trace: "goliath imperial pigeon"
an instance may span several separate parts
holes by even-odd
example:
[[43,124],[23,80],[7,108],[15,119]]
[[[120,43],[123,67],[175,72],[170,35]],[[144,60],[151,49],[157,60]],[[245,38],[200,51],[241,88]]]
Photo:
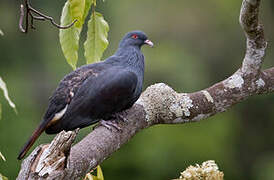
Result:
[[19,154],[18,159],[22,159],[35,141],[41,134],[44,130],[48,134],[58,133],[63,130],[67,131],[85,127],[96,123],[101,120],[105,122],[101,124],[108,126],[114,124],[110,121],[115,115],[115,114],[131,107],[139,97],[141,93],[144,76],[144,57],[141,51],[142,45],[146,44],[153,47],[153,44],[142,31],[134,31],[126,34],[120,43],[118,49],[114,55],[101,62],[82,66],[64,77],[50,99],[48,108],[39,126],[34,132]]

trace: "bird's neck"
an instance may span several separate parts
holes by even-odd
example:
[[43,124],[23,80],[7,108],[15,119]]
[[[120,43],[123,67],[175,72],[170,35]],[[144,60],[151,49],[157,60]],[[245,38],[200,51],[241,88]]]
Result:
[[122,46],[121,48],[120,46],[114,55],[115,56],[120,58],[114,58],[113,60],[118,62],[116,63],[121,63],[125,65],[127,65],[131,67],[141,68],[142,70],[144,67],[144,57],[141,51],[140,47],[136,46],[132,46],[124,47]]
[[138,46],[124,46],[120,44],[119,47],[116,52],[115,55],[119,56],[123,56],[133,52],[137,52],[141,51],[141,48]]
[[111,59],[110,57],[108,63],[115,64],[120,66],[124,66],[124,67],[133,71],[137,74],[138,74],[138,81],[141,83],[138,83],[138,85],[137,89],[139,89],[141,91],[144,78],[144,57],[140,49],[140,47],[133,46],[129,46],[127,47],[119,47],[115,54],[114,54]]

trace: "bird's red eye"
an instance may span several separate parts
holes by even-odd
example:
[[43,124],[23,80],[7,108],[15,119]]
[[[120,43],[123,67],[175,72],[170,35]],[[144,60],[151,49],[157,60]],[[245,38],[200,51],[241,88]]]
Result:
[[137,39],[139,37],[135,34],[133,35],[132,36],[133,39]]

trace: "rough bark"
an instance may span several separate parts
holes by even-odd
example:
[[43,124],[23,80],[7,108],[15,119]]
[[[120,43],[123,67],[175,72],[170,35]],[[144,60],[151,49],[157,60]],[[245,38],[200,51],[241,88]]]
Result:
[[53,141],[50,146],[39,146],[32,152],[30,156],[23,161],[20,172],[17,179],[79,179],[107,158],[114,152],[131,139],[138,131],[156,124],[179,124],[198,121],[216,114],[225,111],[233,105],[238,103],[253,95],[265,93],[272,93],[274,90],[274,67],[261,72],[261,67],[265,54],[267,44],[264,38],[263,26],[259,24],[258,19],[260,0],[243,0],[240,15],[240,23],[245,33],[247,40],[247,44],[245,56],[241,67],[231,76],[221,82],[217,83],[206,89],[192,93],[178,93],[168,86],[162,83],[153,85],[147,88],[133,107],[123,112],[123,116],[129,121],[120,123],[119,125],[123,131],[117,131],[113,128],[112,132],[101,125],[70,149],[70,147],[77,133],[73,132],[61,132]]

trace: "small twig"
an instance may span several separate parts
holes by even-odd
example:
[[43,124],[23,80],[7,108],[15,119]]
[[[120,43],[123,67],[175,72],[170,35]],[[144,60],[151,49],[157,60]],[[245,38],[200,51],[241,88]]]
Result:
[[21,3],[20,10],[20,17],[19,24],[19,28],[21,31],[21,32],[25,33],[26,32],[24,28],[23,27],[24,10],[24,7]]
[[33,13],[30,13],[31,19],[31,27],[32,29],[36,29],[33,24],[34,24],[34,18],[32,14]]
[[37,16],[36,16],[32,14],[33,19],[43,21],[47,20],[43,17]]
[[[38,20],[43,21],[48,20],[52,23],[51,24],[60,29],[65,29],[69,28],[73,26],[77,20],[75,20],[70,24],[66,26],[62,26],[56,23],[52,17],[50,16],[48,16],[35,9],[29,4],[29,0],[24,0],[24,2],[26,10],[25,25],[25,30],[23,27],[23,21],[25,13],[24,10],[24,6],[22,3],[20,7],[20,12],[19,29],[22,31],[20,32],[27,33],[28,31],[28,29],[29,25],[32,27],[30,28],[35,29],[34,24],[34,20]],[[28,19],[29,21],[29,16],[31,17],[31,20],[30,25]],[[38,16],[33,15],[34,12]]]
[[34,20],[37,20],[43,21],[47,20],[43,17],[33,15],[32,11],[31,13],[30,11],[31,21],[31,27],[32,29],[36,29],[34,26]]

